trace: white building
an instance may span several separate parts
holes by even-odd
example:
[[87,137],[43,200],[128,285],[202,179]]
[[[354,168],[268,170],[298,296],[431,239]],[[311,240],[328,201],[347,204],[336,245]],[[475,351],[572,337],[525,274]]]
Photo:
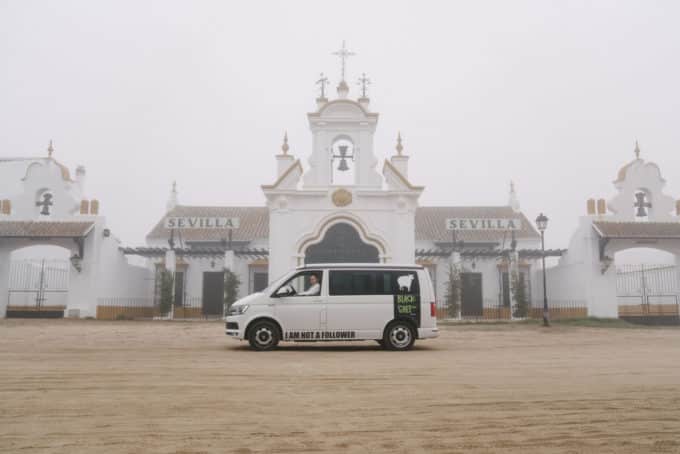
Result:
[[[613,318],[618,316],[633,319],[647,318],[653,324],[655,318],[679,320],[680,312],[680,201],[664,193],[666,182],[658,165],[640,158],[640,149],[636,143],[635,159],[621,167],[613,183],[617,193],[609,200],[601,199],[588,199],[587,204],[587,215],[580,218],[578,227],[570,239],[568,251],[560,258],[558,266],[549,270],[547,279],[553,295],[569,300],[583,301],[590,316]],[[643,274],[640,282],[634,284],[637,291],[623,299],[617,293],[617,273],[616,260],[619,253],[641,249],[645,252],[655,250],[671,256],[676,264],[669,271],[663,291],[653,290],[654,283],[646,282]]]
[[[167,206],[167,213],[149,233],[146,248],[126,249],[127,253],[150,257],[162,270],[171,241],[177,257],[175,300],[178,307],[189,307],[192,313],[219,314],[222,309],[223,269],[228,268],[237,273],[241,281],[241,295],[259,290],[272,280],[294,267],[305,263],[350,262],[422,263],[428,267],[436,284],[439,302],[442,306],[449,266],[453,259],[463,270],[463,315],[481,317],[510,305],[507,269],[513,255],[509,251],[514,244],[519,252],[519,265],[528,285],[541,238],[522,213],[513,187],[506,205],[481,207],[419,207],[419,199],[425,188],[409,181],[409,159],[398,136],[395,153],[387,160],[379,163],[374,150],[374,135],[380,115],[371,111],[369,98],[350,99],[347,83],[343,79],[337,87],[337,98],[330,100],[323,95],[316,100],[316,111],[307,114],[311,133],[311,153],[308,158],[309,167],[305,172],[300,158],[290,153],[286,136],[280,153],[275,156],[277,172],[272,183],[261,186],[267,206],[255,207],[226,206],[210,207],[180,205],[174,184]],[[514,232],[492,228],[458,231],[459,254],[452,254],[453,238],[445,223],[451,218],[480,220],[519,219],[522,227]],[[169,229],[165,224],[170,217],[185,220],[184,228]],[[234,220],[239,228],[213,228],[220,219]],[[210,228],[190,227],[190,223],[215,221]]]
[[[68,168],[53,157],[53,148],[50,142],[47,157],[25,158],[0,158],[0,317],[18,315],[93,317],[98,316],[98,307],[112,301],[148,295],[151,303],[151,276],[147,269],[130,265],[120,249],[120,243],[106,226],[106,220],[100,213],[99,201],[85,196],[85,167],[77,167],[74,180]],[[9,278],[12,261],[16,262],[18,257],[44,258],[49,246],[58,248],[70,267],[67,280],[60,289],[49,286],[50,281],[42,278],[37,282],[22,281],[20,286],[13,285]],[[41,276],[49,276],[51,270],[42,263]],[[126,286],[120,286],[120,282],[126,282]]]

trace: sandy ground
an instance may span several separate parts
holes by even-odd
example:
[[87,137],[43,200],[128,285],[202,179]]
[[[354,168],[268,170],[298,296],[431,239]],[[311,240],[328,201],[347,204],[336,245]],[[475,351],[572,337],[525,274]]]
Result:
[[420,342],[411,352],[384,352],[371,343],[341,344],[289,344],[274,352],[257,353],[224,336],[221,322],[114,322],[51,320],[0,320],[0,452],[117,453],[296,452],[579,452],[680,452],[680,329],[542,328],[535,326],[465,326],[445,328],[440,339]]

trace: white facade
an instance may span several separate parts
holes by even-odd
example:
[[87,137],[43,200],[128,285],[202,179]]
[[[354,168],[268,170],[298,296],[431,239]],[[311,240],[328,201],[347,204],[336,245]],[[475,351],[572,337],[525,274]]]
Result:
[[[392,162],[384,161],[382,177],[378,172],[373,139],[379,115],[368,110],[368,99],[361,102],[342,97],[332,101],[320,101],[316,112],[308,114],[312,138],[312,151],[309,161],[310,169],[303,175],[301,162],[286,153],[278,157],[279,162],[288,162],[288,168],[281,167],[276,183],[262,187],[269,210],[269,271],[271,276],[277,276],[305,262],[305,252],[309,246],[320,242],[331,227],[339,223],[349,224],[357,231],[364,242],[378,248],[380,262],[412,263],[414,259],[414,214],[423,188],[412,185]],[[353,180],[347,184],[339,184],[334,180],[335,166],[341,164],[342,158],[334,159],[338,154],[338,143],[345,143],[354,160],[347,171],[353,173]],[[406,156],[395,157],[406,172]]]
[[[516,238],[516,249],[535,250],[540,247],[540,237],[520,210],[517,195],[512,186],[507,205],[491,207],[419,207],[419,198],[425,187],[412,184],[408,178],[409,158],[406,154],[399,134],[393,156],[379,164],[374,152],[374,135],[380,116],[371,110],[368,98],[349,99],[346,84],[340,82],[337,99],[318,98],[315,112],[307,114],[311,136],[311,151],[307,159],[309,166],[305,172],[300,156],[292,154],[286,135],[280,153],[275,156],[277,172],[273,183],[261,186],[266,202],[266,207],[207,207],[182,205],[174,184],[168,200],[166,217],[204,218],[217,217],[240,219],[240,227],[230,232],[218,229],[189,229],[174,232],[165,228],[162,218],[147,237],[149,249],[137,251],[142,255],[153,256],[157,266],[163,266],[166,259],[162,251],[172,237],[178,254],[177,268],[183,281],[182,300],[187,304],[211,298],[206,291],[207,275],[227,268],[237,273],[241,281],[240,296],[262,288],[262,274],[266,273],[266,282],[270,282],[297,266],[312,263],[345,261],[349,262],[420,263],[427,266],[434,280],[440,306],[446,292],[449,264],[452,260],[450,234],[445,225],[446,217],[497,218],[520,218],[523,225]],[[507,260],[494,254],[493,250],[510,249],[513,237],[509,231],[460,232],[460,240],[465,241],[461,266],[463,272],[481,275],[483,306],[499,309],[503,296],[503,273],[508,271]],[[519,266],[529,282],[535,257],[521,258]],[[474,250],[484,250],[483,254],[475,257]],[[226,241],[230,234],[232,238],[231,249]],[[176,244],[180,235],[184,244]]]
[[[12,252],[22,248],[46,245],[63,247],[70,258],[69,284],[65,307],[54,307],[68,315],[83,317],[96,316],[98,301],[102,299],[112,300],[147,295],[151,286],[150,273],[146,268],[131,266],[119,249],[120,243],[107,228],[105,218],[99,215],[99,201],[87,199],[84,195],[85,168],[79,167],[73,180],[68,169],[52,157],[53,150],[50,144],[48,157],[29,159],[0,159],[0,241],[0,316],[4,317],[8,310],[9,296],[8,279]],[[50,308],[50,301],[46,300],[44,309]],[[22,310],[34,310],[34,307],[21,307]],[[39,247],[35,254],[40,255]]]
[[608,201],[592,199],[588,201],[588,215],[579,218],[579,226],[570,241],[567,253],[561,258],[557,266],[548,270],[548,286],[555,297],[570,300],[580,300],[586,303],[589,316],[602,317],[619,317],[619,307],[617,296],[617,288],[615,258],[617,252],[635,248],[655,248],[675,255],[676,265],[680,266],[680,204],[662,191],[666,183],[657,164],[645,161],[639,157],[640,151],[636,144],[636,159],[622,167],[613,183],[617,193]]

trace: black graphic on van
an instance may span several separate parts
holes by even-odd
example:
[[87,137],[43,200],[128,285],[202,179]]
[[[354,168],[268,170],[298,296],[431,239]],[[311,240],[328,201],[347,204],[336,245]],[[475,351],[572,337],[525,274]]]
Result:
[[420,299],[418,282],[415,273],[410,273],[404,274],[400,273],[396,273],[397,293],[393,295],[394,307],[394,318],[404,318],[413,320],[417,327],[420,327]]

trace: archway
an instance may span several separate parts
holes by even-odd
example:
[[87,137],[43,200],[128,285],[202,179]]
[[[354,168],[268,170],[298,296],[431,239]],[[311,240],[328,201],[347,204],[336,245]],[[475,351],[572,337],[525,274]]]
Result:
[[651,324],[680,324],[680,269],[677,262],[678,256],[666,250],[647,247],[628,247],[614,253],[614,262],[616,269],[616,292],[619,317],[632,322]]
[[6,316],[22,318],[58,318],[63,317],[67,304],[71,266],[70,261],[71,251],[63,246],[44,244],[39,245],[20,247],[13,250],[9,255],[9,274],[0,278],[7,279],[7,295],[3,295],[7,300]]
[[305,264],[318,263],[378,263],[380,260],[380,254],[378,248],[363,241],[360,234],[350,223],[341,222],[330,226],[320,242],[308,246],[305,252]]

